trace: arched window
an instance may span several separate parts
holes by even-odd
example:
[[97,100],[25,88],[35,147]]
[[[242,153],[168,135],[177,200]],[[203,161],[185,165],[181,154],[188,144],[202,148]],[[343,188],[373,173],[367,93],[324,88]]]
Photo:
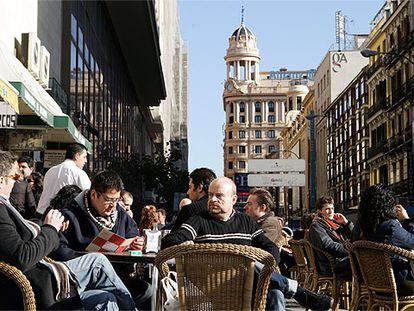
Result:
[[270,101],[268,104],[269,113],[270,112],[274,112],[275,110],[275,105],[273,101]]
[[239,108],[241,113],[244,112],[245,112],[245,103],[244,102],[240,102],[239,104]]
[[255,112],[261,112],[261,103],[260,102],[256,102],[255,105]]

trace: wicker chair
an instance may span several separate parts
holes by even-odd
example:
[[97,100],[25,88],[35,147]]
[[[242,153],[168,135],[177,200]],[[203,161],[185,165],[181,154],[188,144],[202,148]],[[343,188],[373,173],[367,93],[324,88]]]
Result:
[[[176,268],[178,279],[178,286],[180,305],[180,310],[251,310],[252,306],[256,310],[265,310],[267,292],[271,273],[278,270],[276,263],[272,255],[265,251],[249,246],[230,244],[192,244],[174,246],[161,251],[155,259],[155,264],[159,271],[159,280],[166,276],[169,270],[166,262],[175,257]],[[252,305],[254,269],[256,260],[264,265],[258,279],[254,302]],[[157,303],[157,310],[161,310],[161,286],[158,286]]]
[[391,310],[405,310],[414,308],[414,296],[399,296],[397,292],[397,287],[392,266],[390,254],[392,254],[404,257],[409,260],[414,260],[414,254],[408,251],[391,245],[366,241],[357,241],[353,243],[352,248],[357,258],[362,275],[368,290],[369,299],[368,304],[368,310],[381,306]]
[[32,310],[36,310],[36,306],[34,293],[30,284],[30,283],[24,274],[17,268],[11,265],[4,262],[0,262],[0,273],[7,278],[12,280],[17,285],[21,292],[23,300],[23,306],[24,310],[30,311]]
[[352,274],[353,278],[352,279],[352,295],[350,307],[350,310],[353,311],[359,310],[362,305],[362,302],[365,301],[365,307],[367,306],[369,298],[368,294],[368,290],[362,276],[362,273],[359,267],[357,259],[355,254],[353,250],[352,243],[348,242],[345,242],[344,245],[348,252],[351,266]]
[[[334,300],[332,307],[332,310],[339,310],[339,304],[341,297],[344,301],[344,306],[347,310],[349,306],[349,283],[352,279],[345,279],[339,278],[335,272],[335,260],[333,256],[327,252],[320,249],[314,246],[307,240],[305,240],[305,245],[307,254],[309,259],[312,272],[312,278],[313,278],[311,290],[315,292],[323,292],[331,295]],[[321,274],[320,271],[319,265],[316,258],[317,258],[316,253],[320,256],[324,256],[327,260],[329,262],[330,272],[329,274]]]
[[307,288],[309,288],[310,284],[310,277],[308,266],[308,261],[305,254],[304,244],[304,240],[290,240],[289,244],[290,244],[296,264],[295,269],[296,267],[296,278],[300,286]]

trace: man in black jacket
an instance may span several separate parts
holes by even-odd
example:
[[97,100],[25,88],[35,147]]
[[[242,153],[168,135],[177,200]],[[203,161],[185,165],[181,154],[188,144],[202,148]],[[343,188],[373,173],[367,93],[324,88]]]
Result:
[[[42,226],[26,220],[21,215],[9,202],[9,197],[15,182],[19,177],[17,162],[12,154],[0,150],[0,260],[15,266],[26,275],[34,291],[36,299],[36,306],[39,310],[54,307],[56,302],[63,302],[74,295],[79,296],[85,309],[90,310],[98,310],[102,309],[111,310],[126,309],[130,310],[135,308],[135,304],[130,294],[116,274],[106,257],[100,254],[90,254],[65,262],[48,262],[43,259],[59,246],[59,237],[58,232],[67,229],[68,225],[59,211],[51,210],[46,216]],[[0,281],[0,290],[2,299],[0,299],[0,309],[23,309],[21,296],[19,291],[13,283],[1,276]],[[74,308],[72,306],[61,306],[60,309]]]
[[25,219],[30,219],[35,217],[36,207],[36,202],[32,191],[29,186],[27,179],[31,174],[33,170],[34,163],[32,158],[28,157],[22,157],[18,159],[19,169],[21,173],[21,178],[15,183],[10,196],[10,202],[22,215]]
[[[354,226],[352,222],[348,220],[345,216],[339,213],[334,213],[334,201],[332,197],[328,196],[321,196],[316,203],[317,213],[309,229],[309,239],[312,245],[329,253],[335,258],[335,272],[341,277],[348,278],[352,277],[352,274],[349,260],[348,253],[343,244],[344,241],[351,238],[352,232]],[[325,256],[321,256],[317,253],[317,261],[322,273],[330,274],[330,264]]]
[[173,226],[172,231],[178,230],[182,224],[188,220],[192,216],[197,215],[203,212],[207,211],[208,189],[210,184],[216,177],[215,173],[211,170],[207,168],[198,168],[193,171],[190,175],[190,177],[187,194],[192,203],[181,208]]
[[[221,177],[211,182],[208,193],[208,210],[190,218],[177,230],[165,236],[161,242],[161,248],[165,248],[188,241],[193,241],[197,243],[229,243],[254,246],[267,251],[275,257],[277,263],[279,260],[279,252],[277,246],[265,236],[262,229],[259,229],[256,223],[250,216],[236,212],[233,207],[237,200],[236,187],[233,181],[226,177]],[[332,299],[323,295],[318,295],[311,292],[298,286],[296,281],[288,279],[277,273],[273,273],[269,287],[271,294],[275,290],[279,293],[283,293],[282,298],[278,293],[271,298],[278,300],[284,300],[284,297],[292,296],[306,308],[321,310],[327,310],[331,307]],[[267,309],[279,310],[284,308],[284,301],[275,302],[268,299]]]

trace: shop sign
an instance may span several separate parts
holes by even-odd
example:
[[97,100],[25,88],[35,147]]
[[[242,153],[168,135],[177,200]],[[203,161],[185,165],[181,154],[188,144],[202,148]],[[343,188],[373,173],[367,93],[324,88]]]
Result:
[[65,160],[65,156],[66,152],[65,150],[46,150],[44,153],[44,167],[49,168],[53,166],[57,165],[61,163]]
[[27,150],[42,149],[44,148],[42,131],[26,130],[17,130],[11,131],[9,137],[9,148],[13,150]]
[[18,96],[6,83],[1,80],[0,81],[0,100],[6,101],[8,103],[12,106],[12,108],[18,112]]
[[6,102],[2,101],[0,101],[0,128],[3,129],[12,129],[16,128],[16,124],[17,118],[15,110]]

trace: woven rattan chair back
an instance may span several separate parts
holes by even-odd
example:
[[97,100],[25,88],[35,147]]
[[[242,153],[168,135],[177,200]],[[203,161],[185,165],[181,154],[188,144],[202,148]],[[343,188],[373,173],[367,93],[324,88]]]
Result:
[[[175,258],[179,292],[180,310],[251,310],[252,306],[256,310],[265,310],[267,291],[271,273],[278,270],[275,261],[272,255],[262,250],[253,247],[231,244],[194,244],[190,245],[179,245],[168,248],[162,251],[157,255],[155,263],[160,273],[161,280],[168,272],[167,260]],[[254,303],[252,303],[254,268],[256,262],[261,262],[264,266],[259,276]],[[156,306],[159,310],[160,304]]]
[[[30,284],[30,283],[26,277],[20,270],[15,267],[4,262],[0,262],[0,274],[1,274],[10,279],[17,285],[21,292],[23,301],[23,307],[25,311],[32,311],[36,310],[36,306],[34,293]],[[2,299],[7,298],[3,297]]]
[[304,244],[304,240],[290,240],[289,242],[296,265],[296,269],[297,279],[300,285],[305,287],[308,285],[309,273],[308,265],[308,261],[305,254]]

